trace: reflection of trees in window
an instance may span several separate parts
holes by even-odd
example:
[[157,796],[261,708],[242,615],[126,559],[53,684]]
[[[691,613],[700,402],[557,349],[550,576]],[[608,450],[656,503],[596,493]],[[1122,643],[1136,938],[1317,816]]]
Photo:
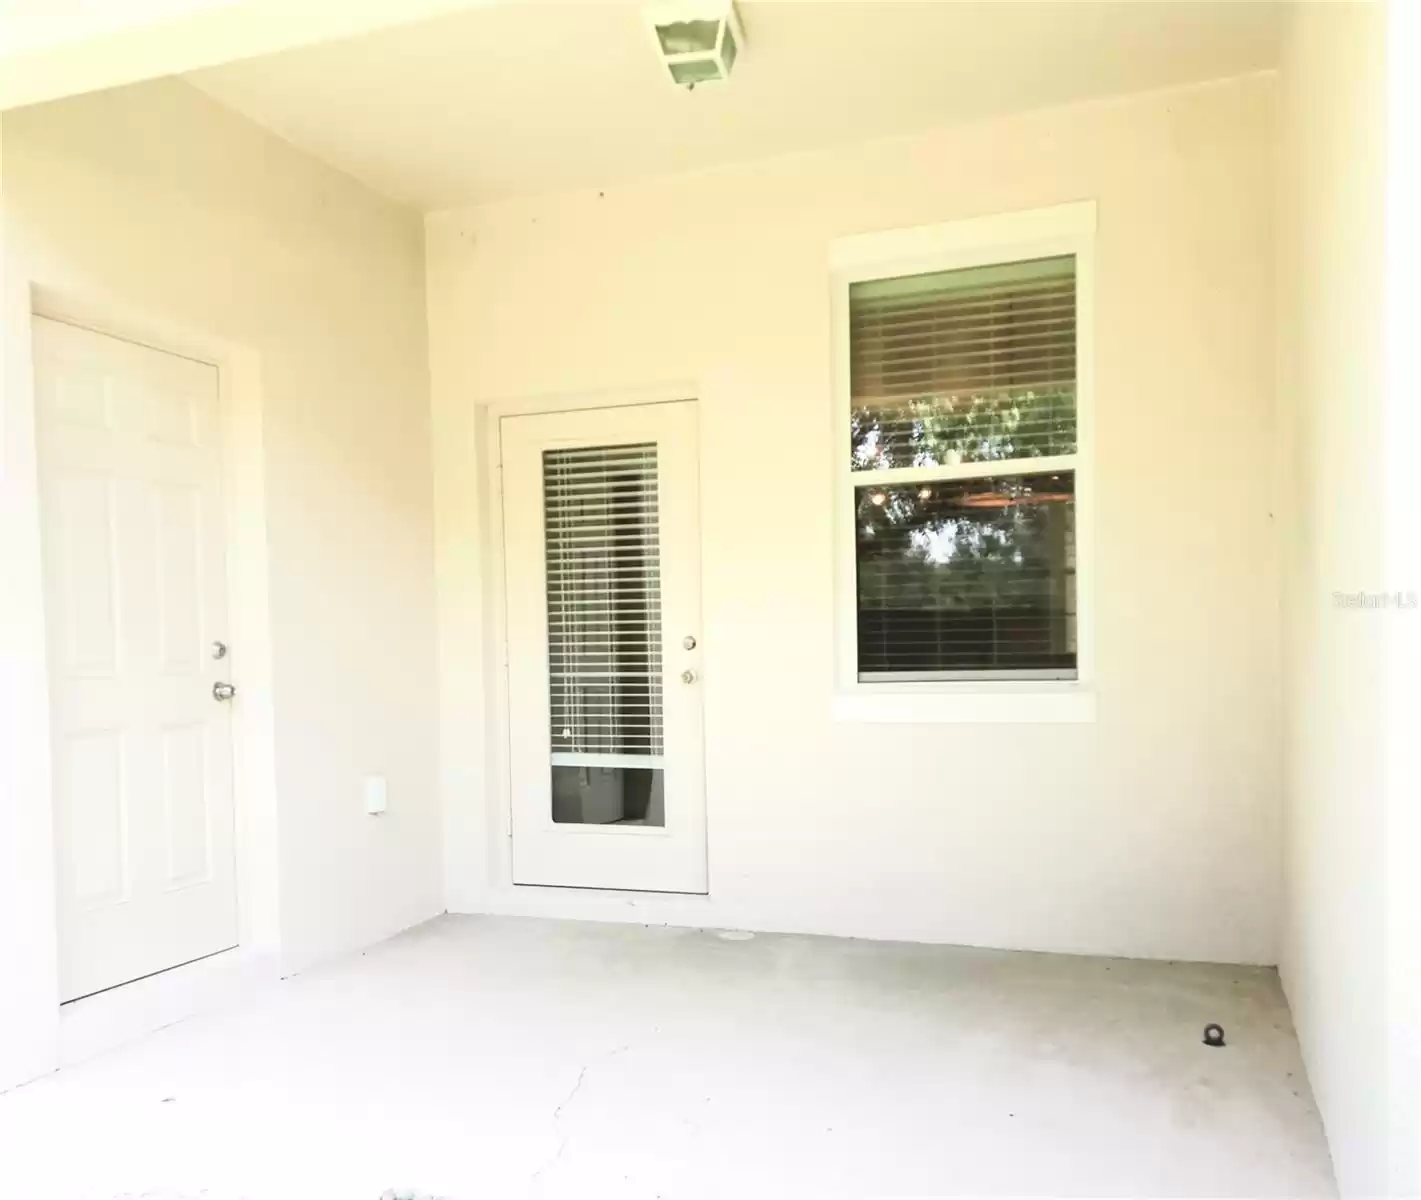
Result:
[[858,604],[858,673],[861,678],[924,678],[1007,673],[1068,678],[1076,671],[1076,570],[1074,542],[1077,437],[1076,256],[1062,255],[852,282],[848,288],[848,350],[850,354],[850,464],[854,493]]
[[1074,476],[1068,472],[952,480],[885,487],[870,485],[855,489],[860,672],[1064,669],[1074,667]]
[[855,502],[859,676],[864,679],[1010,673],[1067,678],[1075,673],[1075,460],[1077,451],[1076,264],[1073,254],[862,281],[849,284],[850,462]]
[[913,468],[1071,454],[1075,452],[1076,284],[1074,257],[1062,256],[856,283],[850,286],[850,389],[853,400],[853,469]]
[[1074,385],[1045,391],[917,397],[900,403],[856,404],[851,414],[851,451],[855,470],[941,466],[972,462],[988,463],[1076,452],[1075,390]]

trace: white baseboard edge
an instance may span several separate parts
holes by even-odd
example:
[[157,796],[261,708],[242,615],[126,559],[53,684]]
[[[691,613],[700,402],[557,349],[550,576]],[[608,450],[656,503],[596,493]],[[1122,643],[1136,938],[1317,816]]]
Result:
[[120,1047],[157,1030],[203,1013],[215,1011],[249,1000],[280,982],[279,966],[275,956],[235,948],[60,1006],[59,1067],[68,1067]]

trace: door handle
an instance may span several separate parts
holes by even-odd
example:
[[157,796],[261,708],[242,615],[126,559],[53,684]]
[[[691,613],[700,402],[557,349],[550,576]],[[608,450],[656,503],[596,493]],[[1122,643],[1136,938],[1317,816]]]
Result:
[[214,683],[212,689],[213,698],[218,701],[229,701],[236,695],[236,689],[234,685],[228,682],[219,682]]
[[686,669],[681,674],[681,679],[683,683],[688,685],[695,683],[698,677],[696,672],[691,669]]

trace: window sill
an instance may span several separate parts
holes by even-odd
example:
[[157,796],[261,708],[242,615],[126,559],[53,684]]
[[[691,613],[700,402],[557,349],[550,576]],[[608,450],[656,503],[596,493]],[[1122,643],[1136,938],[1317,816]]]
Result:
[[832,719],[839,723],[920,724],[960,723],[990,724],[1027,723],[1093,723],[1096,719],[1096,693],[1073,687],[1069,689],[987,689],[948,691],[837,692],[832,699]]

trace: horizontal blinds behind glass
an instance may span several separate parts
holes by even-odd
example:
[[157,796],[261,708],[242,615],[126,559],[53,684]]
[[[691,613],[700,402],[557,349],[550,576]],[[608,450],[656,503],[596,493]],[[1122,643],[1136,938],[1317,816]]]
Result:
[[987,672],[1052,677],[1073,676],[1076,666],[1076,624],[1074,474],[1066,471],[882,488],[869,484],[855,489],[858,671],[862,680],[939,677]]
[[654,758],[662,754],[662,683],[656,445],[641,444],[544,451],[544,506],[550,697],[550,746],[555,762],[565,765],[606,763],[609,755]]
[[853,413],[852,454],[854,469],[885,469],[1068,454],[1076,452],[1076,289],[1074,256],[1061,257],[857,283],[850,287],[851,390]]

